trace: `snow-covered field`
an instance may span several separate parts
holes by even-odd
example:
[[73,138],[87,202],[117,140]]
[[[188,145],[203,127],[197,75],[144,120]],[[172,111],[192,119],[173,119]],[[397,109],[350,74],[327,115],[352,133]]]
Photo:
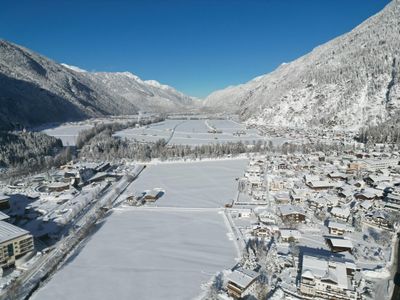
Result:
[[86,124],[65,124],[52,128],[46,129],[42,131],[48,135],[53,136],[62,140],[64,146],[74,146],[76,142],[77,137],[80,131],[94,127],[92,126],[94,125]]
[[139,194],[147,190],[151,190],[154,188],[160,188],[166,192],[156,203],[157,206],[170,207],[223,207],[226,203],[230,202],[236,194],[237,186],[236,178],[243,176],[244,170],[248,162],[244,159],[233,159],[229,160],[224,160],[184,163],[162,163],[153,165],[149,165],[136,181],[129,187],[125,193],[126,197],[130,194]]
[[[162,122],[139,128],[129,128],[115,133],[114,136],[136,140],[142,142],[154,142],[161,139],[165,139],[169,144],[184,145],[200,145],[241,141],[251,143],[259,140],[263,141],[268,139],[258,134],[257,129],[247,129],[244,125],[231,120],[168,120]],[[97,123],[106,123],[116,121],[120,122],[129,121],[130,119],[122,120],[114,119],[96,120],[77,123],[68,123],[41,130],[43,132],[47,134],[61,139],[64,146],[74,146],[78,135],[80,131],[91,128]],[[279,144],[286,140],[273,139],[273,142]],[[221,132],[217,133],[208,133],[214,128]]]
[[79,254],[72,259],[41,289],[32,298],[34,299],[192,299],[202,294],[201,286],[209,281],[214,274],[233,265],[237,254],[233,243],[228,236],[229,231],[219,208],[235,196],[237,184],[235,178],[243,174],[247,159],[184,163],[163,163],[150,165],[129,188],[124,196],[155,188],[161,188],[166,192],[152,207],[136,207],[122,206],[114,210],[97,232],[93,234]]
[[[152,142],[163,138],[171,144],[198,145],[217,143],[236,142],[240,141],[247,142],[245,141],[251,142],[259,140],[264,140],[265,138],[259,135],[256,129],[246,129],[244,125],[238,123],[231,120],[167,120],[161,123],[151,125],[147,128],[131,128],[116,133],[115,135],[121,137],[146,142],[150,141]],[[208,132],[214,128],[221,131],[220,133],[210,133]],[[240,132],[240,137],[236,134]]]
[[[56,137],[61,139],[64,146],[75,146],[77,137],[79,133],[84,130],[89,129],[96,125],[102,124],[113,123],[123,123],[135,121],[139,118],[135,115],[131,115],[129,116],[118,116],[99,118],[90,119],[82,121],[76,122],[71,122],[60,124],[47,124],[34,128],[35,131],[40,131],[45,133],[48,135]],[[150,118],[152,114],[143,114],[142,118]]]
[[108,218],[103,227],[98,230],[75,259],[70,262],[54,276],[48,284],[35,295],[33,299],[47,300],[54,299],[191,299],[201,294],[201,284],[206,282],[218,271],[234,264],[235,251],[232,243],[226,235],[227,230],[223,222],[222,216],[215,212],[175,212],[145,211],[129,209],[115,212]]

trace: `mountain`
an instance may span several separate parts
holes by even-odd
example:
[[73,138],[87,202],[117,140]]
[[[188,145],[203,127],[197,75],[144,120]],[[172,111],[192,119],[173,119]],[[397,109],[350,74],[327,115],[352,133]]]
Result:
[[57,122],[75,120],[91,117],[112,114],[135,113],[137,108],[120,96],[110,94],[105,87],[101,86],[89,79],[81,73],[71,70],[45,57],[35,53],[25,48],[0,39],[0,128],[12,128],[17,125],[32,126],[48,122]]
[[95,73],[86,72],[84,75],[99,85],[106,87],[108,91],[123,98],[142,111],[161,112],[181,112],[189,110],[196,106],[197,100],[188,96],[167,85],[164,85],[154,80],[142,80],[137,76],[129,72],[93,72]]
[[400,61],[400,0],[394,0],[385,7],[382,11],[368,19],[352,31],[316,48],[308,54],[290,63],[283,64],[271,73],[258,77],[244,84],[230,87],[210,94],[204,101],[204,106],[209,109],[240,113],[241,117],[251,123],[266,124],[284,126],[321,126],[356,128],[364,124],[373,124],[378,123],[398,114],[400,106],[400,85],[399,81]]
[[65,64],[60,64],[30,50],[0,39],[0,129],[10,129],[22,126],[34,126],[45,123],[70,121],[99,116],[137,113],[139,110],[153,112],[180,112],[192,108],[195,100],[170,87],[151,80],[145,81],[130,73],[91,73],[79,68]]
[[61,63],[61,65],[71,70],[76,72],[83,73],[87,72],[87,71],[78,67],[70,65],[63,63]]

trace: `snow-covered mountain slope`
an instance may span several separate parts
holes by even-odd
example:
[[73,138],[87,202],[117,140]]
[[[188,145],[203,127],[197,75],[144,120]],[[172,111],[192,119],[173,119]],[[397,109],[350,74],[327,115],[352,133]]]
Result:
[[399,80],[400,64],[400,0],[394,0],[380,12],[367,20],[350,32],[316,48],[310,53],[290,63],[282,65],[271,73],[256,78],[247,83],[217,91],[209,95],[205,100],[204,106],[213,109],[240,112],[241,116],[249,122],[285,126],[302,126],[319,125],[343,127],[357,127],[363,124],[372,124],[384,120],[397,113],[400,106],[400,84]]
[[129,72],[96,72],[94,73],[86,72],[85,75],[86,76],[98,84],[107,88],[111,93],[122,97],[137,107],[142,111],[161,112],[176,112],[183,111],[190,109],[198,103],[195,99],[188,96],[167,85],[164,85],[154,80],[148,80],[144,81],[137,76]]
[[87,71],[78,67],[70,65],[63,63],[61,63],[61,65],[67,68],[76,72],[84,73],[87,72]]
[[75,120],[93,116],[98,116],[110,114],[124,114],[137,112],[137,108],[122,97],[109,93],[106,87],[99,85],[79,72],[74,71],[27,49],[0,39],[0,128],[13,128],[18,124],[26,126],[30,126],[48,122]]
[[177,91],[173,88],[153,80],[144,81],[129,72],[115,73],[91,73],[77,67],[65,64],[59,64],[45,57],[25,48],[0,39],[0,128],[14,128],[18,125],[31,126],[49,122],[60,122],[113,114],[132,114],[139,111],[156,112],[180,112],[190,110],[198,106],[198,101]]

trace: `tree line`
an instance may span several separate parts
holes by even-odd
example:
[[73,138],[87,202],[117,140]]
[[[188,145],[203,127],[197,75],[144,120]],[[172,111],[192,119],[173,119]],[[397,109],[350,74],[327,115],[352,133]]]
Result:
[[165,120],[165,118],[161,116],[157,117],[154,117],[150,119],[142,120],[138,122],[136,121],[132,121],[124,123],[116,122],[96,125],[93,127],[79,132],[76,142],[76,146],[79,150],[93,138],[103,132],[107,132],[114,133],[121,130],[133,127],[137,125],[144,126],[154,123],[161,122]]
[[249,153],[281,153],[285,154],[292,153],[303,153],[305,154],[320,151],[326,153],[335,152],[340,153],[350,146],[347,147],[340,143],[334,143],[330,144],[318,143],[297,144],[287,142],[279,145],[275,145],[270,141],[261,140],[250,142],[246,141],[198,145],[190,145],[168,144],[163,138],[152,143],[148,142],[146,143],[113,136],[114,132],[109,126],[102,131],[95,135],[87,142],[82,147],[79,151],[79,158],[90,160],[105,160],[126,159],[141,161],[149,161],[153,159],[167,160],[182,159],[192,159],[217,158]]
[[372,125],[366,126],[361,128],[357,137],[356,138],[358,141],[367,144],[383,143],[396,144],[400,144],[400,117],[396,116],[386,121],[376,125]]
[[211,158],[215,158],[230,155],[235,155],[251,151],[250,147],[242,142],[221,144],[212,144],[192,146],[184,145],[168,145],[163,138],[153,143],[143,143],[136,141],[131,141],[125,138],[116,138],[112,136],[113,133],[109,130],[105,130],[90,140],[90,142],[83,146],[79,153],[79,157],[92,160],[103,160],[128,159],[142,161],[148,161],[157,158],[162,160],[184,158],[192,159]]
[[64,149],[61,140],[39,132],[6,132],[0,131],[0,168],[12,168],[14,172],[19,173],[23,172],[24,173],[34,170],[40,170],[44,168],[48,168],[62,164],[71,159],[71,154],[69,148]]

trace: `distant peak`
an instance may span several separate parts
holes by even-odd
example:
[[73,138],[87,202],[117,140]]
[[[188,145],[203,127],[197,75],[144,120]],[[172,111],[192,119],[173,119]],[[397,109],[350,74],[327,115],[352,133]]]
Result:
[[83,73],[87,72],[87,71],[76,66],[69,65],[64,63],[61,63],[61,65],[67,68],[76,72]]
[[251,80],[251,81],[256,82],[260,81],[261,80],[265,77],[265,73],[264,75],[261,75],[256,77]]
[[136,80],[137,81],[141,81],[141,79],[137,76],[131,73],[131,72],[126,71],[124,72],[120,72],[120,74],[132,79]]
[[170,87],[168,85],[164,85],[155,80],[146,80],[145,83],[152,86],[159,88],[165,89],[169,89]]

